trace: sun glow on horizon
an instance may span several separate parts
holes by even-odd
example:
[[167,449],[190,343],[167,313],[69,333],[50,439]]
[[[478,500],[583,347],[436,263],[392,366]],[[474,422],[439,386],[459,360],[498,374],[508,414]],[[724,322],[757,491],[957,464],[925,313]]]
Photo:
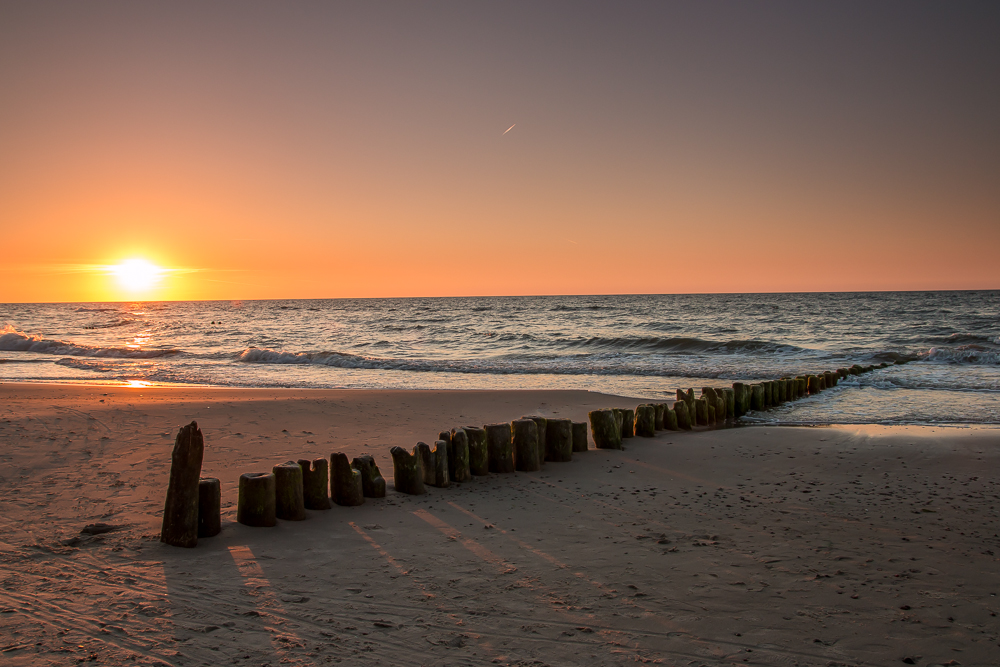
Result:
[[139,258],[135,258],[122,261],[116,265],[109,267],[110,273],[116,277],[120,286],[130,292],[139,292],[149,290],[158,284],[167,270],[160,267],[147,260]]

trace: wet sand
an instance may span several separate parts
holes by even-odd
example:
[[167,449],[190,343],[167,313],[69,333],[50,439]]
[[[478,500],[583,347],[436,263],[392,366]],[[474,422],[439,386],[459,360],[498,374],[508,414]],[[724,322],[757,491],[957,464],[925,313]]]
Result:
[[[493,475],[417,497],[396,494],[355,507],[309,512],[309,519],[264,530],[235,524],[236,482],[240,473],[265,469],[289,459],[370,452],[391,478],[390,446],[432,442],[441,429],[539,414],[583,420],[594,407],[631,406],[640,401],[583,392],[494,392],[166,389],[2,384],[0,399],[0,662],[13,665],[118,664],[598,665],[641,662],[692,665],[780,663],[789,665],[996,664],[998,649],[1000,431],[992,429],[847,427],[827,428],[750,427],[627,439],[625,451],[589,451],[535,473]],[[223,480],[223,533],[188,550],[161,545],[158,533],[173,437],[178,427],[196,418],[207,443],[203,474]],[[98,521],[120,527],[107,535],[80,535],[81,527]]]

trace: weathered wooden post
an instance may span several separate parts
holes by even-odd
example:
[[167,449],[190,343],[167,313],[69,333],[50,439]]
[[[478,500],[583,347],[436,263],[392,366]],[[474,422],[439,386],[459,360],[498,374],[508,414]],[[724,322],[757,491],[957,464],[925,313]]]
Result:
[[515,470],[529,472],[540,470],[539,459],[539,437],[537,424],[533,419],[527,418],[511,421],[512,442]]
[[302,468],[304,499],[305,508],[313,510],[326,510],[332,507],[328,496],[329,482],[329,468],[328,461],[321,457],[313,460],[305,459],[298,460],[298,464]]
[[636,407],[635,412],[635,435],[639,437],[655,437],[655,409],[653,405],[649,404],[643,404]]
[[737,418],[742,417],[749,409],[748,401],[746,401],[745,396],[746,385],[741,382],[736,382],[732,384],[734,395],[734,416]]
[[471,474],[477,476],[484,476],[489,474],[489,460],[485,429],[474,426],[465,426],[463,428],[468,439],[469,453],[469,462]]
[[538,446],[537,450],[538,460],[538,470],[544,467],[546,447],[547,427],[548,419],[541,416],[533,415],[531,416],[523,416],[522,419],[530,419],[535,421],[538,435]]
[[364,497],[373,498],[384,498],[386,494],[386,483],[372,455],[363,455],[353,459],[351,463],[351,467],[358,471],[360,475],[362,484],[362,492]]
[[695,399],[695,423],[700,426],[707,426],[709,423],[708,405],[706,399]]
[[615,421],[617,429],[618,437],[623,438],[622,430],[623,432],[624,414],[621,408],[609,408],[613,413],[615,417]]
[[439,432],[438,440],[445,443],[446,459],[448,466],[448,473],[449,483],[453,478],[451,468],[453,464],[451,457],[452,444],[451,441],[452,436],[450,430]]
[[401,447],[395,446],[389,450],[393,460],[393,478],[395,490],[401,493],[412,495],[421,495],[426,493],[423,478],[423,471],[418,453],[415,448],[412,454]]
[[436,478],[434,454],[429,445],[419,441],[414,448],[414,454],[418,457],[423,477],[423,481],[425,485],[434,486],[436,482]]
[[820,378],[815,375],[811,374],[807,376],[807,382],[808,390],[810,394],[815,394],[821,391]]
[[691,416],[686,401],[682,400],[678,400],[673,405],[673,411],[677,419],[678,428],[682,430],[691,430],[693,426]]
[[242,524],[255,527],[272,527],[276,525],[276,479],[273,473],[257,472],[259,473],[244,473],[239,477],[238,496],[237,521]]
[[585,452],[589,450],[588,437],[588,430],[586,422],[572,422],[572,436],[573,440],[572,445],[573,453]]
[[457,428],[451,431],[450,447],[448,451],[449,468],[449,473],[451,480],[457,483],[463,483],[471,480],[469,439],[465,429]]
[[664,415],[667,406],[661,403],[653,404],[654,410],[654,429],[660,431],[665,430]]
[[489,463],[489,472],[504,474],[514,472],[512,437],[510,423],[496,423],[485,425]]
[[617,417],[613,409],[592,410],[588,414],[592,435],[597,449],[622,449],[621,431]]
[[835,373],[828,371],[824,371],[824,380],[826,388],[831,388],[837,385],[838,383],[839,376]]
[[722,396],[726,403],[726,417],[729,419],[736,419],[735,404],[735,392],[731,387],[716,390],[722,393]]
[[548,419],[546,428],[545,447],[545,460],[553,462],[568,462],[572,460],[573,442],[572,421],[568,419]]
[[358,506],[364,503],[363,485],[360,472],[351,466],[346,454],[342,452],[331,453],[330,460],[330,466],[331,496],[336,504],[342,506]]
[[677,414],[671,409],[665,409],[663,416],[665,430],[674,431],[680,430],[679,429]]
[[221,487],[220,480],[216,478],[201,478],[199,482],[198,523],[197,537],[202,538],[212,537],[221,533]]
[[302,470],[298,463],[293,461],[288,461],[281,464],[276,465],[271,469],[275,477],[276,491],[276,515],[279,519],[297,521],[304,520],[306,516],[304,502],[304,494]]
[[621,409],[622,419],[622,438],[630,438],[635,436],[635,414],[633,409],[624,408],[626,409]]
[[204,442],[202,434],[196,422],[192,421],[189,425],[183,427],[178,431],[172,453],[170,471],[164,509],[160,541],[171,545],[188,548],[197,546],[198,530],[199,482],[204,451]]
[[764,390],[762,385],[758,383],[751,385],[751,409],[757,411],[761,411],[765,409],[764,402]]
[[440,488],[446,488],[450,486],[448,449],[448,443],[443,440],[436,440],[433,458],[435,467],[435,477],[434,486]]
[[715,419],[717,424],[724,425],[726,421],[726,402],[723,394],[717,392],[715,402]]

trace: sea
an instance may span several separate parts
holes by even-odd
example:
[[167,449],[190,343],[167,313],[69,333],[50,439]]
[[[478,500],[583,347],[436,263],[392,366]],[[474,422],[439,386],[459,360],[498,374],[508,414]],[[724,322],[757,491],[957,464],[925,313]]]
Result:
[[132,385],[186,385],[236,387],[462,389],[581,389],[647,399],[672,398],[678,388],[720,386],[887,361],[890,367],[842,381],[836,388],[764,413],[751,413],[745,421],[770,424],[885,424],[1000,425],[1000,291],[917,292],[561,296],[30,304],[0,304],[0,381]]

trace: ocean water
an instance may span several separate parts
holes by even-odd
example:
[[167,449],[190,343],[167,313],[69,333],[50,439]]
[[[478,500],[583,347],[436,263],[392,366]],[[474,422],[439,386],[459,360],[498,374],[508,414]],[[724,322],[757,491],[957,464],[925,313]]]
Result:
[[777,423],[1000,424],[1000,291],[949,292],[505,297],[40,304],[1,304],[0,314],[0,381],[185,384],[248,387],[305,387],[514,389],[519,388],[584,389],[647,398],[672,397],[678,388],[720,386],[859,364],[910,361],[845,381],[836,388],[751,418]]

